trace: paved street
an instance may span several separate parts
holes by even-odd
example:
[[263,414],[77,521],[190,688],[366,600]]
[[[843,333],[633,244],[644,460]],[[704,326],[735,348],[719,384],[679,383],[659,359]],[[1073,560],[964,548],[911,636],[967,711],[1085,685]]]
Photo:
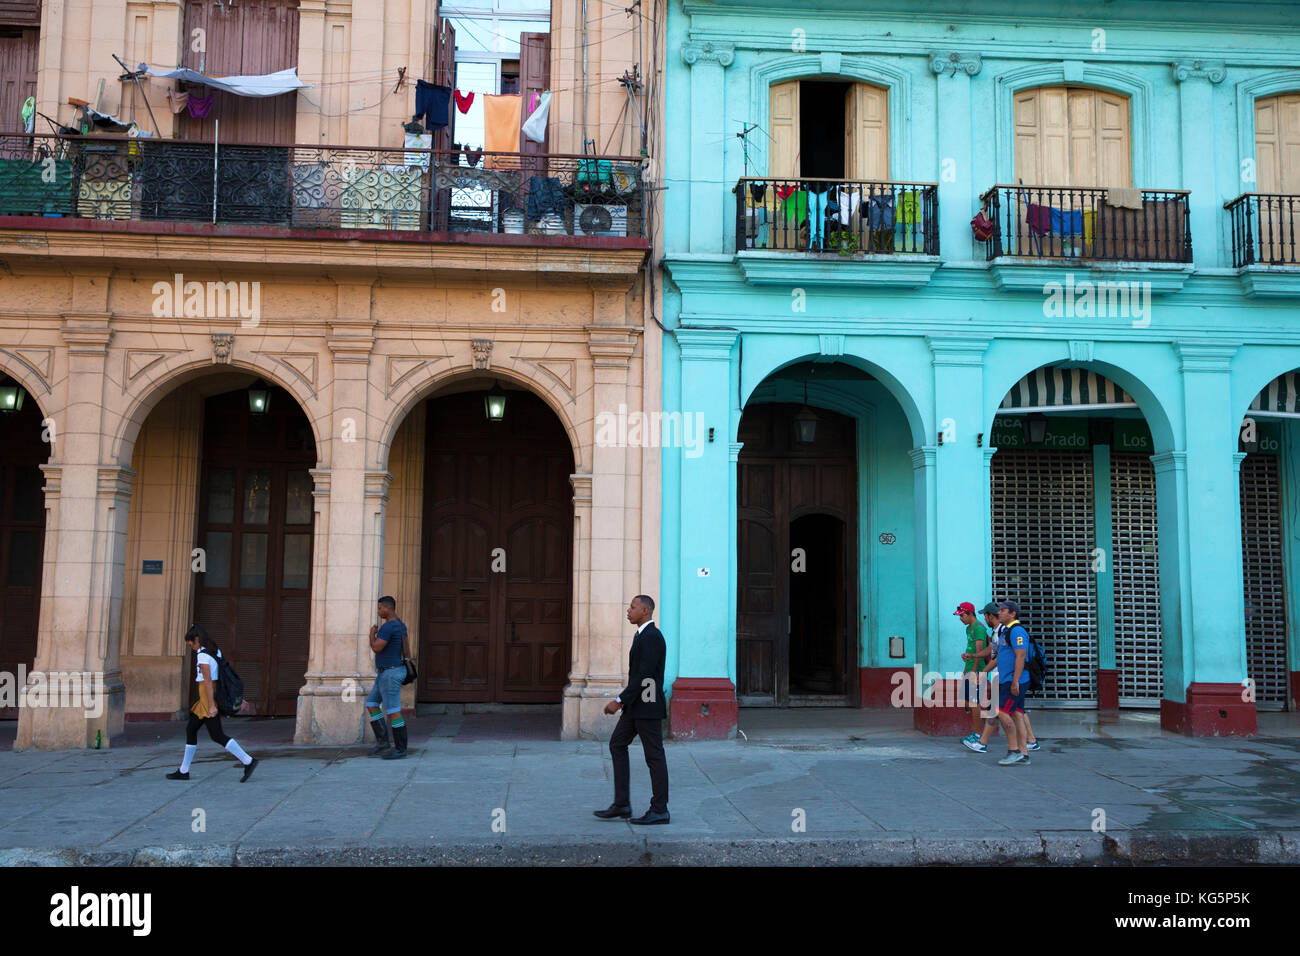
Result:
[[[292,747],[292,721],[229,721],[226,728],[262,761],[249,783],[240,784],[237,761],[202,736],[188,783],[163,779],[180,759],[182,724],[130,724],[128,744],[109,751],[0,752],[0,863],[151,862],[322,863],[404,862],[803,863],[1131,862],[1300,862],[1300,737],[1293,717],[1262,714],[1260,738],[1191,740],[1161,732],[1154,713],[1098,720],[1098,715],[1039,712],[1034,721],[1043,746],[1028,767],[998,767],[998,741],[983,755],[968,753],[955,740],[927,738],[910,730],[908,714],[863,711],[742,712],[746,740],[668,744],[672,825],[647,828],[596,820],[590,812],[611,802],[611,765],[605,743],[554,740],[555,713],[453,714],[412,719],[412,754],[404,761],[370,760],[362,749]],[[632,751],[633,804],[639,814],[648,802],[648,778],[638,745]],[[1105,813],[1105,833],[1092,829],[1099,809]],[[0,732],[10,747],[13,723]]]

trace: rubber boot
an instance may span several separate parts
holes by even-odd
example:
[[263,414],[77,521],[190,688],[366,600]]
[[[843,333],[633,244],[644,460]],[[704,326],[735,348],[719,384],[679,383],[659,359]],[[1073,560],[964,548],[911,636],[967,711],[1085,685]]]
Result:
[[370,752],[371,757],[390,751],[392,746],[389,740],[387,719],[381,714],[379,718],[370,721],[377,742]]
[[384,755],[384,759],[397,759],[404,758],[407,754],[407,745],[408,739],[406,726],[392,728],[393,735],[395,744],[394,748]]

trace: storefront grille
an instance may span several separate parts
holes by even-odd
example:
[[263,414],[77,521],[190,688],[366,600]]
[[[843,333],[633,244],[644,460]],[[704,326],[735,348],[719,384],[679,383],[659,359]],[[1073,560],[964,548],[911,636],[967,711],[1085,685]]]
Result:
[[1162,637],[1160,611],[1156,490],[1154,469],[1147,454],[1113,453],[1111,457],[1112,542],[1111,568],[1114,592],[1114,625],[1119,704],[1128,707],[1159,707],[1162,695]]
[[992,531],[992,581],[996,599],[1015,599],[1022,608],[1021,615],[1031,634],[1042,643],[1049,663],[1045,687],[1034,696],[1041,705],[1065,707],[1095,707],[1097,659],[1095,577],[1092,568],[1094,541],[1094,508],[1091,452],[1068,451],[1000,450],[991,461]]
[[1280,481],[1277,455],[1248,454],[1242,462],[1240,476],[1247,674],[1254,680],[1257,709],[1283,710],[1286,702],[1286,586],[1282,542]]

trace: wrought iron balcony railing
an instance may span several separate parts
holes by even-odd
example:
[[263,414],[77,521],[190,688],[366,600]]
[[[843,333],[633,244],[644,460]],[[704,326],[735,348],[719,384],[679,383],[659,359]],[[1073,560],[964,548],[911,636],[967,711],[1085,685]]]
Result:
[[861,254],[939,254],[937,185],[930,183],[911,183],[800,179],[742,178],[735,187],[736,243],[737,252],[757,250],[810,253],[836,253],[845,257]]
[[506,233],[587,238],[644,236],[641,160],[634,157],[593,157],[394,148],[220,144],[114,137],[0,135],[0,216],[72,217],[78,219],[278,226],[296,229],[431,233]]
[[1300,248],[1297,244],[1298,222],[1300,218],[1300,196],[1279,194],[1246,193],[1224,205],[1229,214],[1234,268],[1255,264],[1272,265],[1300,265]]
[[975,235],[986,242],[988,259],[1006,256],[1058,259],[1078,259],[1186,263],[1192,260],[1191,234],[1188,225],[1188,191],[997,185],[982,195],[982,213],[993,225],[986,236]]

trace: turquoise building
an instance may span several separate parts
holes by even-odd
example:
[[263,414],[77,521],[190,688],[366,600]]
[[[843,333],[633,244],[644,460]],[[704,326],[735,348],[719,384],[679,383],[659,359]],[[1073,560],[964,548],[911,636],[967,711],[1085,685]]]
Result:
[[1012,598],[1049,655],[1049,673],[1038,707],[1158,709],[1163,727],[1197,735],[1255,732],[1258,711],[1295,709],[1300,683],[1296,604],[1300,528],[1300,28],[1293,4],[1229,0],[1061,3],[873,0],[667,0],[664,238],[664,411],[703,416],[704,449],[664,449],[661,622],[668,639],[673,733],[691,738],[734,734],[739,706],[915,706],[916,726],[939,734],[968,728],[968,718],[951,703],[966,635],[952,612],[960,602]]

